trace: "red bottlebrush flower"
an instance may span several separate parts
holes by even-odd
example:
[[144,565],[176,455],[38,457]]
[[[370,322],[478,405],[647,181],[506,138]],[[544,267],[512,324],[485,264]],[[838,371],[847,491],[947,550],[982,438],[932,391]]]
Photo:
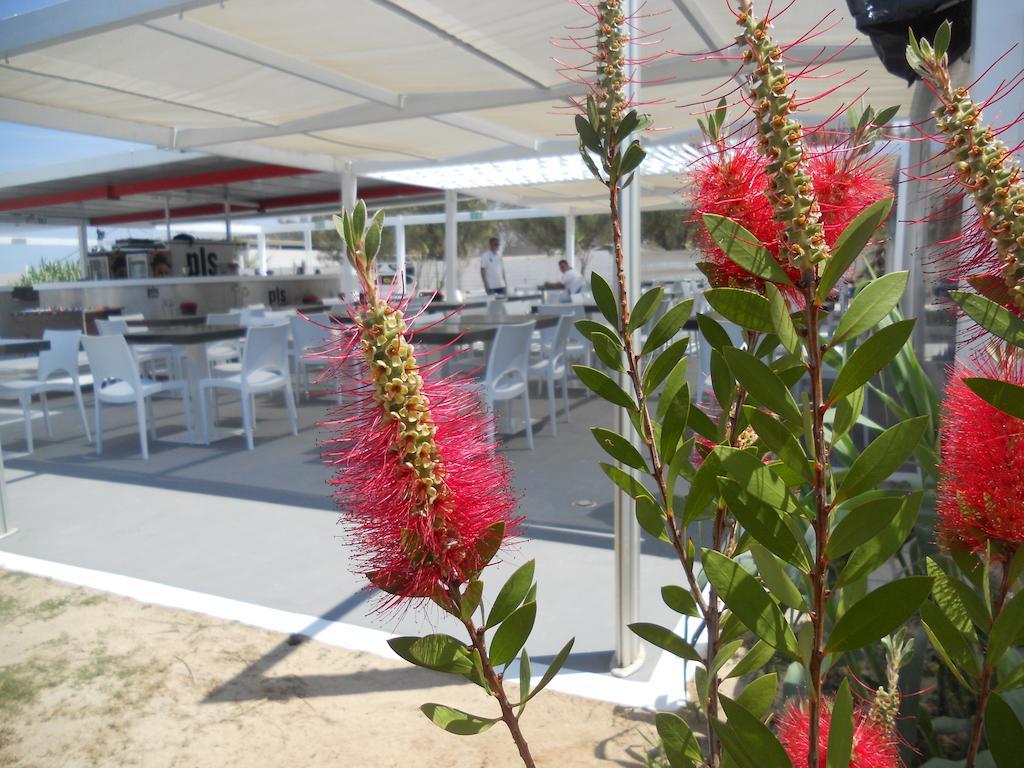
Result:
[[999,379],[1024,386],[1024,362],[1019,359],[1001,363],[986,361],[960,367],[953,372],[946,389],[942,419],[940,477],[937,506],[940,538],[946,547],[981,551],[987,542],[1015,547],[1024,542],[1024,421],[1006,414],[983,400],[964,383],[963,378],[978,377]]
[[[901,764],[896,739],[884,726],[871,720],[864,711],[855,713],[855,724],[849,768],[895,768]],[[809,715],[806,707],[790,703],[779,721],[778,730],[779,738],[794,768],[807,768],[810,750]],[[825,768],[827,761],[827,753],[832,704],[827,700],[819,710],[818,751],[820,768]]]
[[826,242],[831,248],[848,224],[867,207],[878,201],[891,196],[892,191],[882,164],[871,157],[849,162],[842,149],[810,155],[807,164],[821,212],[821,218]]

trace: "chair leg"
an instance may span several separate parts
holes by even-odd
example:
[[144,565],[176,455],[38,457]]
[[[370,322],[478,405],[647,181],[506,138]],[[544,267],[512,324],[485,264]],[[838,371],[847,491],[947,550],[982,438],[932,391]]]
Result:
[[[200,421],[202,426],[202,430],[203,444],[210,445],[209,428],[208,400],[210,394],[209,390],[213,389],[213,393],[214,402],[216,402],[216,388],[212,388],[200,387],[199,392]],[[216,420],[216,412],[214,412],[214,417]]]
[[182,389],[183,414],[186,426],[187,436],[190,443],[193,439],[193,428],[191,410],[190,390],[187,386],[183,386]]
[[40,401],[44,416],[44,422],[48,438],[52,439],[53,435],[47,399],[46,392],[40,392]]
[[241,394],[242,414],[243,426],[245,433],[247,448],[250,451],[254,449],[253,428],[254,402],[254,397],[244,390]]
[[147,405],[144,398],[136,401],[136,408],[140,448],[143,460],[148,460],[149,456],[147,433]]
[[568,423],[570,419],[570,408],[568,390],[569,385],[568,370],[568,362],[563,369],[562,389],[566,423]]
[[289,380],[285,386],[285,398],[292,434],[298,436],[297,417],[297,410],[295,401],[295,397]]
[[153,408],[152,398],[145,398],[144,400],[146,411],[147,425],[150,439],[155,440],[157,436],[156,433],[155,418]]
[[85,434],[87,441],[91,442],[92,438],[90,432],[86,415],[82,393],[80,387],[76,386],[73,392],[81,418]]
[[103,435],[102,431],[101,408],[101,401],[97,391],[94,395],[95,434],[96,455],[102,454]]
[[31,404],[31,394],[24,393],[19,396],[23,413],[23,417],[25,434],[25,440],[28,453],[34,453],[33,434]]
[[552,435],[557,437],[557,408],[555,394],[555,387],[554,376],[552,372],[548,371],[546,378],[546,383],[548,402],[549,417],[551,425]]
[[533,450],[534,446],[532,427],[532,421],[530,411],[529,393],[528,388],[523,393],[525,425],[528,449]]

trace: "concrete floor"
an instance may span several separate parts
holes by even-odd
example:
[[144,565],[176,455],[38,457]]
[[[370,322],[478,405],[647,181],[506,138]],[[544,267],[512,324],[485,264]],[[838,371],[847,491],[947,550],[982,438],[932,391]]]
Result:
[[[335,406],[326,398],[303,402],[299,407],[300,435],[290,435],[281,399],[258,399],[255,451],[246,451],[241,435],[206,446],[181,445],[161,439],[182,430],[181,401],[156,401],[158,439],[150,442],[151,460],[140,459],[132,408],[106,409],[104,455],[97,456],[85,437],[70,398],[54,399],[54,439],[46,438],[40,418],[35,421],[35,453],[25,456],[22,422],[13,409],[0,410],[0,430],[7,469],[9,525],[19,531],[0,540],[0,551],[120,575],[337,622],[401,634],[434,631],[447,621],[436,609],[383,616],[373,612],[373,598],[349,569],[350,559],[326,484],[330,470],[320,463],[318,443],[324,433],[316,424]],[[615,636],[614,613],[611,485],[596,465],[602,455],[589,433],[589,426],[604,424],[612,417],[606,404],[575,394],[570,424],[560,420],[557,439],[545,422],[535,436],[536,450],[527,451],[523,437],[509,437],[503,449],[513,464],[528,538],[507,554],[506,561],[487,571],[488,593],[493,597],[506,575],[527,558],[537,558],[540,615],[529,648],[532,658],[551,658],[570,636],[577,637],[569,668],[604,673],[610,665]],[[665,545],[646,540],[643,547],[640,620],[674,626],[679,619],[660,603],[659,587],[682,580],[678,565]],[[633,679],[651,680],[662,652],[648,646],[646,665]],[[238,405],[224,400],[222,424],[238,426]],[[533,412],[547,417],[546,400],[534,399]],[[86,396],[91,426],[91,396]]]

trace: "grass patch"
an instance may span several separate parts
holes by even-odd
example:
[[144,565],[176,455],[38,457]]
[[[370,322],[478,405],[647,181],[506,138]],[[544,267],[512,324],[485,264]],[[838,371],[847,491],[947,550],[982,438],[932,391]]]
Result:
[[5,623],[11,621],[20,613],[21,607],[19,601],[12,596],[0,594],[0,623]]
[[34,701],[40,692],[57,684],[63,669],[63,663],[33,658],[27,661],[11,665],[0,667],[0,713],[13,714]]
[[36,619],[44,621],[52,619],[64,612],[65,609],[72,604],[72,596],[69,595],[58,598],[49,598],[39,603],[26,612]]

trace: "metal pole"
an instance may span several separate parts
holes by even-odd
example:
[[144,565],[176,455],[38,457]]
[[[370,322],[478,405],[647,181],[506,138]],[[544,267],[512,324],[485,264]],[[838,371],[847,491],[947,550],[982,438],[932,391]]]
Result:
[[170,201],[169,194],[166,194],[164,202],[164,212],[165,234],[166,240],[169,244],[171,240],[170,217]]
[[304,239],[304,271],[307,275],[312,273],[313,250],[312,241],[312,226],[311,222],[306,222],[303,233]]
[[[351,162],[347,162],[341,175],[341,207],[350,212],[353,210],[357,201],[357,178]],[[340,289],[347,299],[352,299],[358,292],[358,281],[352,266],[343,258],[341,265]]]
[[88,248],[86,222],[83,221],[78,224],[78,242],[80,261],[80,274],[83,280],[88,273]]
[[396,271],[395,278],[401,286],[401,295],[405,295],[406,277],[406,251],[405,228],[403,217],[401,215],[394,217],[395,237],[395,255]]
[[[635,516],[633,499],[616,486],[614,494],[615,593],[616,597],[615,616],[616,647],[613,674],[624,677],[635,673],[643,663],[643,647],[638,638],[627,626],[639,619],[640,543],[640,530]],[[620,195],[620,208],[622,219],[626,287],[633,302],[640,296],[640,179],[636,178]],[[629,66],[626,76],[626,99],[635,104],[639,99],[640,72],[638,66]],[[639,448],[640,442],[625,409],[616,409],[616,427],[619,434],[626,435]],[[635,13],[636,0],[625,0],[622,11],[627,19]],[[625,54],[627,61],[637,61],[638,55],[635,43],[630,41]],[[630,384],[624,372],[620,377],[620,385],[628,391]]]
[[231,228],[231,208],[230,203],[225,196],[224,207],[226,240],[230,241],[232,237]]
[[462,295],[458,285],[457,223],[456,219],[458,194],[456,190],[445,190],[445,247],[444,251],[445,261],[445,299],[449,301],[461,301]]
[[257,234],[257,246],[259,261],[259,273],[262,275],[267,275],[266,233],[261,229]]
[[565,258],[571,267],[576,268],[576,219],[574,214],[571,213],[565,216]]

